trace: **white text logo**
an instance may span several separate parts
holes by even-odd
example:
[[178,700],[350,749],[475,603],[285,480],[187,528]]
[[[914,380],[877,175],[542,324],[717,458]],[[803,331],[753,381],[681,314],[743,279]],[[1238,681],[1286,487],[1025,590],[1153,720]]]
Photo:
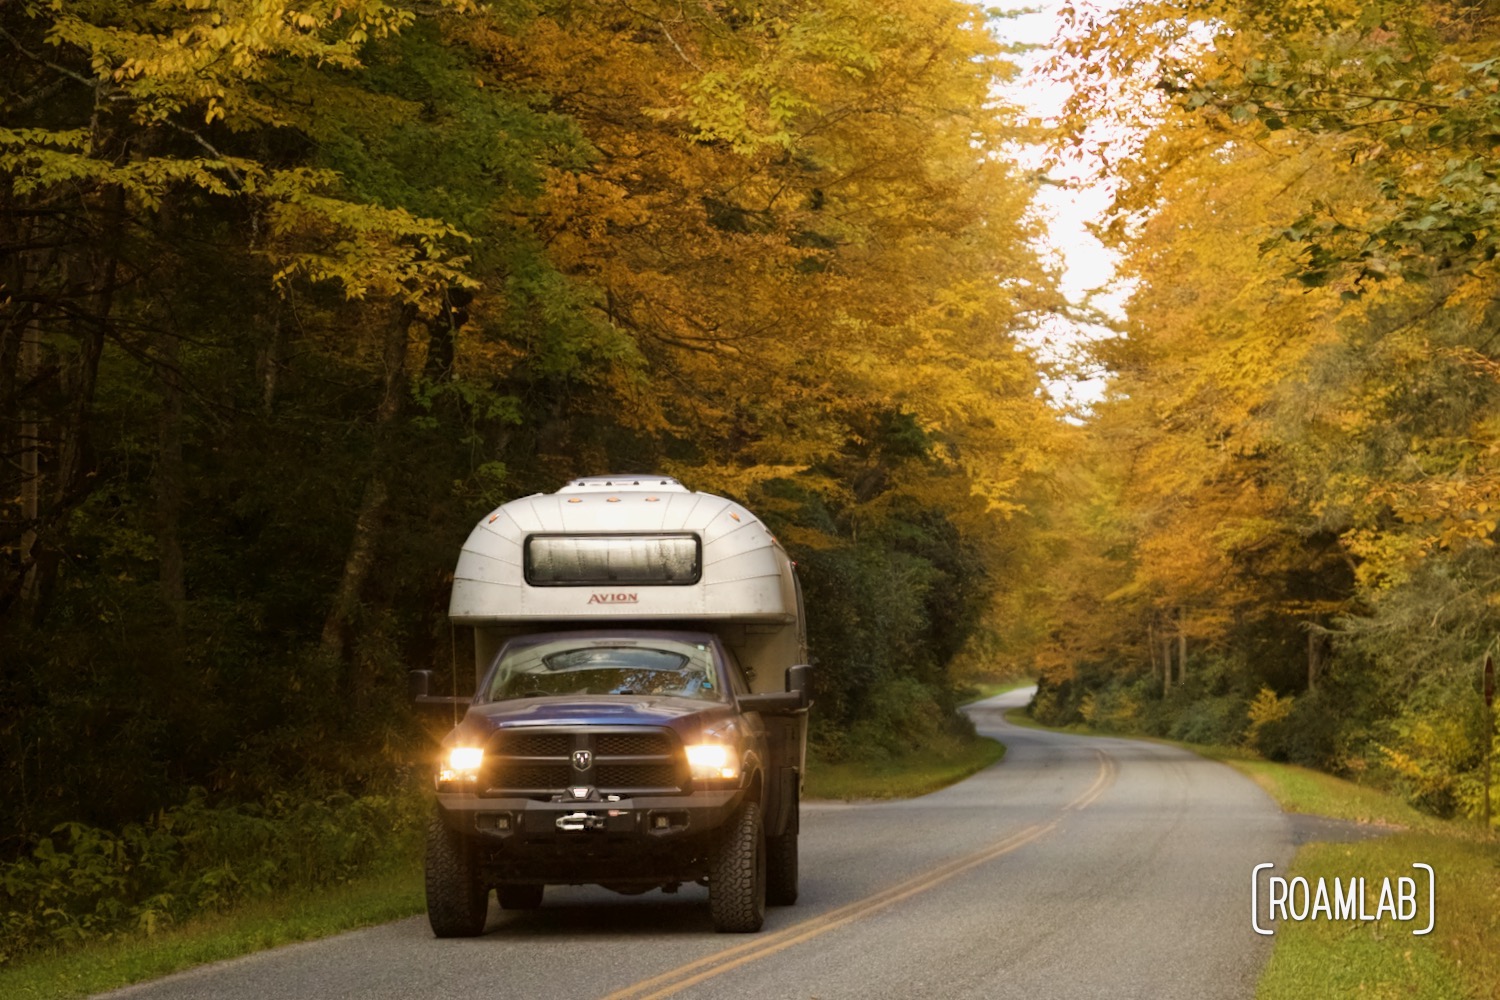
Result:
[[1276,867],[1271,863],[1256,865],[1252,872],[1252,926],[1258,935],[1274,935],[1276,930],[1261,923],[1317,921],[1386,921],[1425,926],[1410,931],[1415,936],[1430,934],[1435,924],[1435,876],[1430,865],[1414,862],[1412,869],[1426,875],[1387,877],[1377,880],[1362,876],[1327,879],[1270,875],[1262,880],[1261,873]]

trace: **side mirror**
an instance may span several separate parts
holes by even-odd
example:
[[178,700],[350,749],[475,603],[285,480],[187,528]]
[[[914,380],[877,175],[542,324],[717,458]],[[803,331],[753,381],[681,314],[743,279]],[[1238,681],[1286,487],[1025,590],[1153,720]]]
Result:
[[811,703],[812,668],[807,665],[797,665],[787,669],[785,682],[787,690],[783,693],[770,693],[741,696],[738,701],[742,710],[776,714],[789,714],[807,709]]
[[408,671],[408,695],[420,707],[442,706],[440,707],[467,706],[470,702],[471,698],[459,696],[435,696],[430,694],[432,671],[423,669]]
[[739,707],[743,710],[771,714],[789,714],[800,710],[805,707],[801,695],[796,692],[773,692],[769,693],[744,695],[738,698]]
[[412,701],[419,702],[430,696],[430,690],[432,674],[431,670],[422,669],[408,671],[408,694]]
[[813,667],[805,663],[788,668],[786,675],[786,691],[800,694],[802,707],[809,707],[813,700]]

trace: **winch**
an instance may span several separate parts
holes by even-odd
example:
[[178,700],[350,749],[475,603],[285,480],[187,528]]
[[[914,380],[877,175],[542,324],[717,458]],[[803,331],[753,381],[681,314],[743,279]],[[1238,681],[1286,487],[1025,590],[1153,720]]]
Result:
[[577,832],[606,829],[608,822],[607,817],[601,814],[578,811],[559,816],[554,823],[558,829],[567,832]]

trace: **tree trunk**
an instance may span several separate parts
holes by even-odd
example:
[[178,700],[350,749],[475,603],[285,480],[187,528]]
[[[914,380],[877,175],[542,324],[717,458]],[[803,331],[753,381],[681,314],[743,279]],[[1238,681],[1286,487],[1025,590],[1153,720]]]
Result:
[[[0,540],[0,552],[9,553],[11,543],[16,542],[16,564],[5,566],[5,577],[0,580],[0,615],[16,597],[27,600],[34,584],[33,557],[41,508],[40,417],[34,395],[26,390],[41,368],[41,343],[35,325],[36,303],[16,300],[19,295],[35,295],[35,277],[41,263],[36,252],[14,251],[4,256],[0,269],[0,341],[0,455],[18,456],[15,467],[0,462],[0,495],[19,496],[19,537],[13,535],[9,524]],[[25,222],[12,208],[16,203],[10,182],[0,179],[0,242],[23,247],[29,240],[36,223]]]
[[[34,599],[37,580],[35,552],[41,513],[42,484],[40,462],[40,424],[35,406],[29,403],[23,410],[18,443],[21,449],[21,517],[25,526],[19,549],[21,581],[20,600],[28,605]],[[26,381],[35,375],[40,365],[40,347],[36,332],[28,327],[21,330],[20,361],[21,382]]]
[[386,334],[383,359],[385,370],[382,398],[376,412],[371,470],[363,491],[348,555],[336,594],[322,631],[321,648],[324,655],[333,660],[343,660],[347,649],[347,632],[358,608],[361,594],[375,560],[379,533],[389,495],[386,464],[386,440],[389,429],[399,414],[406,391],[406,359],[409,328],[416,310],[404,305]]
[[185,490],[185,478],[183,456],[183,402],[180,339],[174,330],[169,329],[157,337],[157,373],[162,389],[162,405],[158,423],[158,446],[153,479],[157,505],[157,532],[160,596],[171,614],[173,625],[173,654],[179,659],[183,650],[186,616],[185,568],[180,529]]
[[1157,677],[1158,671],[1155,628],[1153,624],[1148,621],[1147,646],[1153,680]]
[[468,290],[454,287],[448,289],[446,300],[442,309],[438,315],[427,321],[429,336],[423,375],[426,380],[434,383],[451,381],[456,353],[457,332],[468,320],[468,307],[474,297]]
[[268,416],[273,413],[278,397],[282,370],[285,363],[286,335],[283,317],[286,306],[275,289],[270,292],[263,338],[256,351],[257,378],[261,392],[262,412]]
[[384,475],[376,470],[366,482],[355,524],[353,537],[333,606],[325,621],[321,642],[322,652],[331,659],[343,659],[346,647],[346,631],[358,607],[359,597],[374,561],[376,540],[388,497]]
[[[66,325],[78,345],[73,363],[60,363],[60,388],[68,404],[58,428],[51,505],[42,512],[40,528],[61,523],[64,515],[88,493],[87,446],[100,361],[112,313],[119,268],[118,244],[124,221],[124,193],[117,187],[106,192],[103,228],[92,236],[93,242],[68,261],[68,269],[88,291]],[[44,535],[34,546],[34,580],[28,591],[33,614],[42,614],[57,573],[61,553],[56,543],[48,543]]]
[[93,399],[105,338],[102,323],[79,331],[80,344],[76,361],[64,375],[64,390],[71,403],[59,436],[54,496],[59,508],[67,507],[82,494],[87,474],[86,449]]
[[1315,632],[1310,630],[1308,634],[1307,657],[1307,690],[1310,694],[1316,690],[1317,677],[1320,669],[1322,638]]
[[1181,616],[1179,619],[1178,647],[1178,677],[1179,683],[1184,683],[1186,679],[1187,647],[1187,637],[1182,628]]
[[1170,694],[1172,683],[1172,644],[1169,636],[1162,639],[1162,648],[1164,669],[1163,674],[1163,693],[1164,697]]
[[44,371],[47,361],[41,326],[43,303],[62,294],[54,290],[51,296],[45,291],[46,281],[56,282],[61,269],[62,242],[53,222],[22,213],[10,182],[0,178],[0,241],[18,248],[30,244],[58,244],[43,250],[17,250],[0,257],[0,352],[0,455],[15,456],[14,464],[0,463],[0,494],[17,497],[18,520],[0,535],[0,551],[15,553],[14,562],[4,560],[4,575],[0,577],[0,617],[7,615],[15,601],[32,611],[38,591],[37,559],[47,495],[46,480],[48,469],[43,439],[50,417],[41,406],[42,385],[51,380]]

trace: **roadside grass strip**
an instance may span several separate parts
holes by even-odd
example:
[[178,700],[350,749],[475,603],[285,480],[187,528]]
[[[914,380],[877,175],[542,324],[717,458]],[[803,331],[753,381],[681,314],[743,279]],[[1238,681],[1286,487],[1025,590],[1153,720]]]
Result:
[[58,1000],[81,997],[160,977],[203,964],[230,959],[272,948],[411,916],[424,911],[421,867],[416,864],[330,888],[282,898],[248,903],[227,914],[200,916],[174,928],[60,949],[56,952],[35,954],[0,970],[0,997],[30,1000]]
[[920,750],[889,760],[831,763],[810,757],[804,792],[804,799],[858,800],[907,798],[927,794],[955,783],[1001,760],[1005,752],[1005,746],[996,740],[981,737],[963,743],[951,750]]
[[1485,837],[1473,822],[1447,821],[1420,812],[1393,795],[1307,768],[1264,761],[1234,749],[1186,747],[1227,763],[1251,777],[1286,810],[1387,827],[1400,832],[1367,841],[1345,844],[1312,843],[1300,849],[1288,874],[1310,879],[1407,871],[1414,861],[1430,864],[1436,875],[1436,925],[1431,936],[1413,937],[1407,928],[1377,921],[1287,923],[1278,929],[1275,948],[1258,987],[1257,1000],[1295,1000],[1314,995],[1386,998],[1489,1000],[1500,996],[1500,840]]
[[1426,832],[1394,835],[1356,843],[1313,843],[1300,849],[1289,874],[1309,879],[1403,871],[1416,859],[1431,864],[1436,874],[1436,926],[1429,937],[1412,936],[1410,928],[1387,921],[1331,921],[1285,922],[1278,927],[1273,952],[1257,986],[1257,1000],[1302,1000],[1309,997],[1356,997],[1374,1000],[1482,1000],[1500,995],[1500,954],[1494,945],[1500,940],[1500,846],[1447,834]]

